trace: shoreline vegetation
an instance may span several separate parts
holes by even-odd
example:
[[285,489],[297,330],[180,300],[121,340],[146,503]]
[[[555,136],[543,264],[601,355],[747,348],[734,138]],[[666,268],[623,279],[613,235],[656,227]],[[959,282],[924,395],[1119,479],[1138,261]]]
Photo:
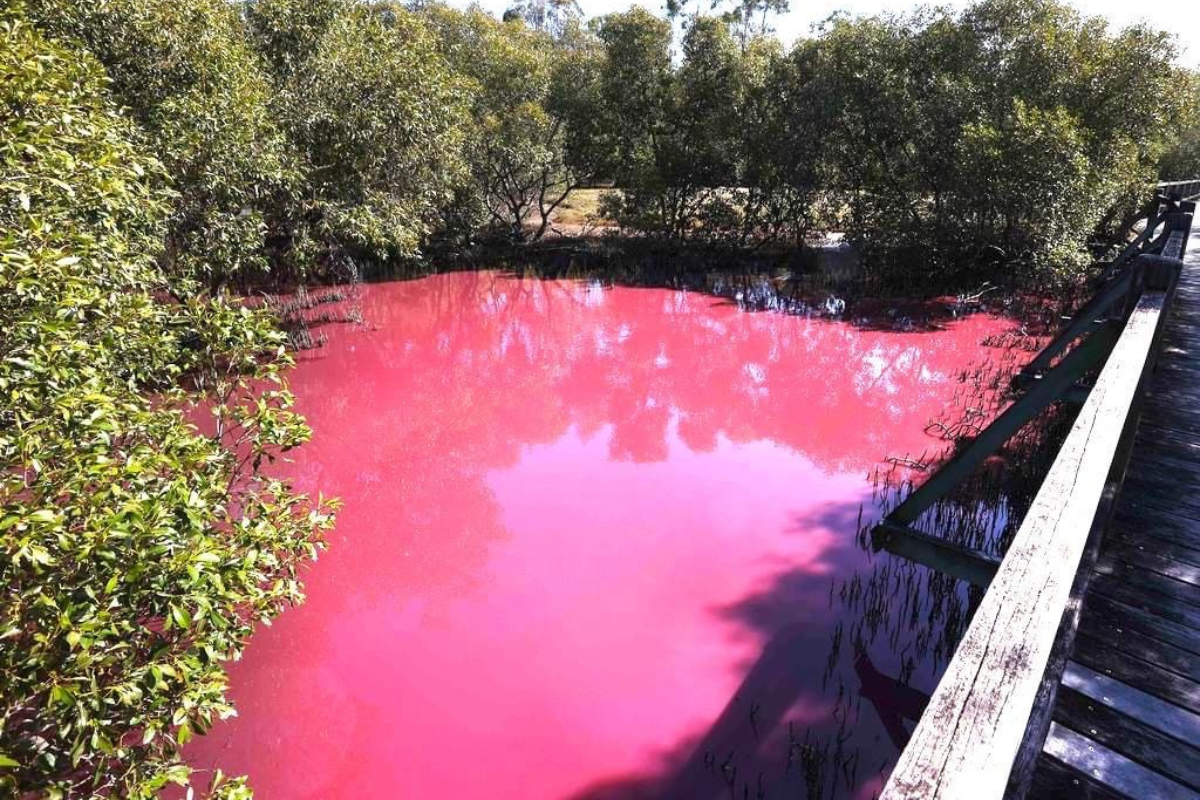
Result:
[[1172,36],[1142,25],[1116,31],[1056,0],[981,0],[959,12],[927,8],[903,16],[835,17],[788,49],[770,33],[771,0],[701,9],[671,0],[666,19],[642,8],[585,21],[570,0],[530,0],[498,18],[425,0],[15,0],[0,11],[0,585],[0,794],[21,798],[154,797],[170,783],[229,799],[251,796],[246,778],[192,777],[179,752],[189,739],[230,713],[223,662],[237,657],[255,626],[303,598],[298,571],[319,552],[337,503],[302,496],[270,476],[269,464],[311,436],[286,389],[290,337],[281,321],[309,301],[244,298],[456,266],[540,265],[555,273],[600,265],[621,280],[683,281],[682,273],[755,271],[825,281],[815,243],[839,232],[858,260],[846,276],[865,292],[971,296],[984,289],[1066,298],[1123,239],[1155,180],[1200,176],[1200,79],[1178,65]]

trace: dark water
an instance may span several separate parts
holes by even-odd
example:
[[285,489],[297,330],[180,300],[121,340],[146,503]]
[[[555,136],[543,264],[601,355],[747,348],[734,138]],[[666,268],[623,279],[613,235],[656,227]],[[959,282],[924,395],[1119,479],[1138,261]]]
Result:
[[229,665],[238,715],[187,747],[192,765],[251,775],[258,798],[697,798],[870,797],[879,787],[966,614],[966,590],[910,564],[867,552],[858,531],[877,512],[870,478],[890,456],[935,457],[945,443],[925,430],[963,395],[963,369],[1012,354],[980,343],[1015,330],[1014,321],[983,313],[921,326],[892,314],[873,324],[774,311],[748,311],[707,294],[460,273],[362,288],[362,324],[327,327],[328,345],[302,355],[290,383],[316,434],[286,469],[302,491],[338,496],[345,502],[329,550],[307,574],[308,602],[257,633],[241,662]]

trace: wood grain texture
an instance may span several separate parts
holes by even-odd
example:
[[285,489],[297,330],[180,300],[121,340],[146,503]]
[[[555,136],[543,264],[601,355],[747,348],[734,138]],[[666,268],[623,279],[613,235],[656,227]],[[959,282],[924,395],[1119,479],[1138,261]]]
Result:
[[1109,625],[1120,631],[1132,631],[1184,651],[1200,660],[1200,630],[1165,619],[1142,608],[1091,592],[1087,598],[1081,627],[1089,625],[1091,620],[1096,619],[1099,624]]
[[1181,743],[1153,728],[1113,709],[1074,690],[1064,687],[1059,694],[1054,717],[1057,722],[1131,758],[1136,761],[1194,790],[1200,790],[1200,750]]
[[1056,723],[1051,728],[1047,741],[1046,753],[1059,761],[1113,789],[1121,795],[1132,798],[1157,798],[1161,800],[1200,800],[1200,794],[1162,774],[1146,767],[1089,738]]
[[[1085,613],[1078,630],[1078,636],[1088,637],[1117,652],[1137,657],[1196,682],[1200,682],[1200,656],[1151,635],[1143,634],[1135,628],[1106,621],[1101,615],[1090,613]],[[1152,626],[1156,633],[1158,626]]]
[[1031,795],[1037,797],[1077,800],[1129,800],[1126,796],[1116,791],[1051,757],[1045,757],[1039,767],[1034,779]]
[[1155,536],[1151,533],[1143,533],[1115,530],[1105,556],[1115,559],[1120,558],[1131,563],[1138,563],[1153,571],[1200,586],[1200,551]]
[[1081,664],[1072,662],[1064,675],[1063,685],[1085,695],[1092,700],[1108,707],[1182,742],[1195,743],[1200,739],[1200,715],[1165,701],[1127,683],[1103,674]]
[[[1200,707],[1200,685],[1188,678],[1150,661],[1116,649],[1103,642],[1082,634],[1076,639],[1074,656],[1078,664],[1086,666],[1097,673],[1137,688],[1144,693],[1180,707],[1181,710]],[[1191,732],[1190,744],[1200,745],[1200,728]],[[1195,720],[1200,722],[1200,716],[1190,715]]]

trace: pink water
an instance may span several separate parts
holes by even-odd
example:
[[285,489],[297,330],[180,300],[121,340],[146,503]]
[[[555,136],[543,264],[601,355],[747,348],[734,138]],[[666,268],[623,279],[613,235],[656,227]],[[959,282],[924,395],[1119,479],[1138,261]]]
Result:
[[[308,601],[256,633],[242,661],[229,666],[238,718],[219,724],[186,750],[192,765],[249,775],[260,800],[315,798],[529,798],[722,797],[803,781],[787,731],[835,731],[835,711],[861,690],[848,646],[830,657],[834,626],[853,623],[831,595],[831,584],[868,567],[870,556],[854,542],[860,504],[872,509],[867,473],[886,457],[936,447],[923,427],[949,403],[959,370],[985,353],[979,340],[1014,323],[982,314],[948,322],[944,330],[906,333],[783,314],[745,312],[705,294],[505,278],[491,273],[461,273],[365,287],[362,326],[328,326],[329,345],[302,356],[290,383],[316,434],[286,469],[301,490],[340,497],[344,504],[328,551],[306,574]],[[870,705],[858,702],[849,736],[861,756],[838,790],[848,796],[870,796],[895,748]],[[885,642],[874,643],[870,655],[884,673],[902,658]],[[912,677],[927,690],[937,678],[931,666]]]

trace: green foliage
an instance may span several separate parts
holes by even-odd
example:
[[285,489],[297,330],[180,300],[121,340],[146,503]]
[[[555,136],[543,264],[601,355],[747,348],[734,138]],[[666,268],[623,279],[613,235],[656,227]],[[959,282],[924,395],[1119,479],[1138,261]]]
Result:
[[[964,125],[960,145],[959,177],[964,185],[986,187],[986,191],[953,199],[963,204],[934,222],[942,225],[941,240],[972,242],[971,247],[999,247],[1005,256],[1020,254],[1020,265],[1053,269],[1081,267],[1079,242],[1094,226],[1101,210],[1086,203],[1090,163],[1085,155],[1077,120],[1061,107],[1048,111],[1028,107],[1021,99],[1014,99],[1012,108],[999,125],[981,122]],[[962,247],[951,251],[961,255]]]
[[574,186],[607,178],[618,184],[604,211],[627,229],[673,238],[713,238],[745,244],[773,239],[800,242],[815,223],[847,225],[872,266],[905,279],[945,280],[1006,264],[1013,278],[1070,278],[1087,261],[1082,245],[1092,233],[1113,234],[1126,220],[1158,170],[1181,171],[1195,158],[1182,93],[1161,91],[1179,80],[1171,38],[1140,25],[1116,32],[1054,0],[981,0],[960,13],[934,9],[899,17],[836,18],[786,55],[767,33],[767,16],[783,6],[776,0],[745,2],[719,19],[686,13],[679,64],[672,62],[672,24],[639,7],[603,18],[584,31],[571,2],[524,2],[499,22],[476,8],[463,13],[440,5],[308,0],[30,0],[37,21],[49,31],[79,38],[108,68],[119,101],[129,106],[177,186],[163,258],[173,275],[201,276],[210,287],[253,280],[269,268],[284,276],[303,275],[343,263],[411,259],[437,237],[469,237],[486,225],[523,239],[546,234],[549,217]]
[[428,26],[413,13],[391,3],[364,4],[347,0],[320,4],[280,2],[257,2],[251,18],[260,39],[270,47],[287,48],[289,42],[301,42],[301,50],[289,61],[284,50],[266,50],[269,60],[285,67],[278,75],[278,96],[275,105],[307,175],[307,217],[317,239],[330,248],[378,260],[415,257],[425,239],[439,227],[441,211],[451,203],[464,177],[462,152],[467,126],[467,98],[463,82],[449,69]]
[[801,41],[785,56],[770,39],[732,31],[727,20],[689,16],[679,66],[670,62],[671,27],[640,8],[602,18],[595,29],[603,51],[592,81],[576,81],[595,108],[595,123],[578,127],[588,144],[568,147],[570,160],[586,152],[622,190],[609,198],[606,211],[625,227],[675,238],[724,238],[740,243],[789,238],[798,243],[819,220],[847,229],[875,270],[901,281],[937,282],[1007,277],[1020,281],[1072,280],[1089,261],[1084,244],[1095,234],[1114,235],[1148,190],[1169,139],[1185,118],[1186,102],[1173,87],[1179,80],[1171,37],[1138,25],[1113,34],[1100,20],[1084,17],[1055,0],[982,0],[959,14],[935,8],[900,17],[832,18],[814,39]]
[[166,259],[174,274],[198,277],[214,287],[235,276],[244,280],[269,268],[265,240],[281,226],[288,199],[296,190],[297,177],[282,134],[270,108],[272,86],[247,40],[236,8],[223,0],[29,0],[29,11],[39,25],[54,35],[79,39],[106,67],[116,96],[150,135],[147,141],[173,177],[177,193],[172,211]]
[[[254,624],[300,598],[297,564],[315,554],[329,514],[258,471],[262,465],[309,436],[282,382],[283,338],[267,315],[220,300],[169,301],[160,259],[170,210],[179,206],[160,164],[144,152],[141,133],[107,100],[108,82],[91,56],[42,37],[12,8],[0,13],[0,421],[0,699],[0,793],[16,796],[152,798],[167,782],[188,783],[190,770],[178,760],[179,746],[229,712],[222,661],[237,655]],[[222,780],[219,796],[246,797],[243,782]],[[215,427],[207,436],[195,428],[211,410]]]
[[573,128],[586,122],[592,110],[579,102],[574,83],[586,54],[567,33],[557,40],[515,18],[502,23],[476,7],[462,12],[437,4],[424,11],[438,33],[441,49],[453,69],[470,80],[471,129],[466,150],[478,206],[493,225],[520,241],[527,238],[526,224],[536,214],[531,238],[540,239],[548,229],[550,214],[587,175],[567,160],[567,140]]
[[801,44],[790,60],[793,87],[784,97],[789,106],[781,130],[798,149],[820,142],[816,156],[818,180],[826,192],[838,194],[851,213],[851,232],[876,267],[903,280],[934,281],[969,277],[972,273],[995,279],[1000,264],[1020,280],[1070,280],[1087,261],[1083,245],[1095,231],[1110,231],[1134,201],[1146,196],[1162,146],[1182,109],[1168,88],[1174,81],[1173,46],[1166,35],[1135,27],[1113,35],[1097,20],[1084,18],[1055,0],[984,0],[957,16],[938,9],[906,17],[835,19],[816,41]]
[[765,110],[769,94],[764,82],[777,52],[759,39],[740,47],[725,20],[696,16],[689,21],[682,44],[682,62],[677,69],[670,62],[670,26],[642,9],[603,17],[596,31],[605,51],[596,77],[596,122],[592,145],[597,160],[622,190],[608,200],[606,211],[624,226],[676,238],[695,237],[745,239],[750,230],[759,227],[760,198],[753,189],[747,193],[744,182],[751,158],[748,149],[760,129],[746,125],[754,113]]
[[1160,177],[1166,181],[1193,180],[1189,176],[1200,175],[1200,126],[1188,126],[1181,131],[1165,153],[1160,163]]
[[1169,142],[1159,163],[1159,177],[1165,181],[1192,180],[1200,176],[1200,73],[1192,72],[1187,77],[1188,96],[1191,100],[1186,108],[1185,115],[1176,133]]
[[[790,6],[789,0],[739,0],[735,6],[721,15],[722,19],[729,24],[742,48],[745,49],[757,40],[767,37],[772,31],[770,20],[772,14],[786,13]],[[722,4],[718,2],[712,5],[714,9]]]
[[245,7],[251,33],[257,49],[263,56],[278,79],[284,84],[298,72],[305,69],[308,61],[319,49],[321,40],[330,24],[345,4],[342,0],[248,0]]
[[555,37],[568,36],[572,28],[577,25],[582,14],[578,0],[521,0],[508,8],[503,15],[503,22],[522,20],[533,30]]
[[599,106],[595,112],[603,121],[596,146],[603,155],[605,171],[623,187],[633,185],[655,169],[659,139],[668,123],[672,74],[670,54],[671,29],[668,23],[640,7],[635,7],[627,12],[610,15],[599,20],[597,34],[604,48],[604,59],[597,77]]
[[675,217],[671,212],[676,206],[674,194],[663,173],[663,159],[668,156],[668,139],[672,120],[674,80],[670,56],[671,29],[669,24],[639,6],[627,12],[608,15],[600,20],[596,30],[603,47],[604,56],[597,75],[594,96],[599,102],[595,111],[598,120],[590,146],[602,171],[621,188],[621,193],[608,196],[602,211],[625,226],[660,232],[669,229]]
[[693,227],[700,226],[711,236],[736,224],[738,212],[731,189],[740,185],[742,130],[741,115],[745,106],[746,81],[743,73],[742,53],[724,21],[701,17],[693,20],[683,40],[683,61],[675,76],[673,122],[666,146],[659,160],[661,172],[675,191],[669,226],[680,237]]
[[802,247],[806,232],[814,225],[819,194],[824,180],[821,136],[800,136],[795,129],[798,120],[807,119],[821,102],[822,84],[811,79],[815,47],[803,42],[785,57],[766,39],[758,39],[745,56],[746,104],[742,115],[744,144],[743,183],[746,189],[743,235],[761,240],[791,240]]

